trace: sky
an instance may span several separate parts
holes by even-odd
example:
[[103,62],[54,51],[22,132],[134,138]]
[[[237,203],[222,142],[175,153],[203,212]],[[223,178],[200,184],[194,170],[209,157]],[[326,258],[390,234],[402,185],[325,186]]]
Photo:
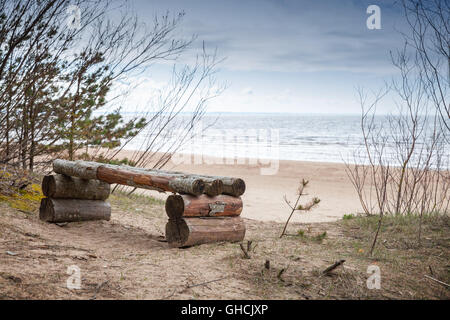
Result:
[[[363,87],[369,90],[378,90],[397,73],[390,60],[390,50],[399,49],[403,43],[400,31],[405,29],[405,22],[400,9],[394,1],[308,0],[181,0],[149,1],[140,0],[131,2],[141,21],[151,24],[155,14],[162,14],[168,10],[173,13],[183,10],[186,14],[178,32],[183,36],[198,35],[193,50],[200,48],[203,41],[208,49],[217,49],[218,56],[225,59],[220,65],[216,77],[219,82],[226,84],[227,88],[221,95],[208,103],[208,112],[275,112],[298,113],[358,113],[360,109],[355,87]],[[137,88],[130,100],[134,103],[141,103],[148,98],[149,87],[162,87],[168,80],[171,66],[165,63],[153,65],[141,78],[142,85]],[[380,9],[381,29],[368,29],[366,22],[371,14],[366,12],[369,5],[377,5]],[[380,112],[389,112],[393,104],[387,103],[380,107]]]

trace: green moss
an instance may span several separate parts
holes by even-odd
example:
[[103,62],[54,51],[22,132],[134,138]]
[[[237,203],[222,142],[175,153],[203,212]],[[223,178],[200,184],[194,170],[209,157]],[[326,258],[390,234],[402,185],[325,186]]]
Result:
[[38,209],[40,201],[44,197],[40,185],[36,184],[31,184],[25,188],[16,192],[11,195],[0,195],[0,201],[5,202],[11,207],[23,211],[28,212],[32,212]]

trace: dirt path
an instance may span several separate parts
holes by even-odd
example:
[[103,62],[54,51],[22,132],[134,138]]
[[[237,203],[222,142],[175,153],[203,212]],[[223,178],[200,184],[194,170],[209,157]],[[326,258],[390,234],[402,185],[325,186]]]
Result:
[[[366,285],[366,268],[373,260],[358,254],[358,249],[348,243],[344,246],[340,240],[349,238],[337,223],[291,225],[290,232],[302,228],[306,234],[303,238],[288,236],[279,241],[280,224],[246,220],[247,230],[246,240],[252,240],[255,247],[250,254],[252,259],[244,259],[238,244],[224,243],[198,246],[186,249],[169,249],[163,238],[166,217],[161,204],[151,200],[112,197],[113,211],[111,221],[76,223],[60,226],[39,221],[37,212],[30,214],[12,209],[0,202],[0,299],[46,299],[51,298],[62,299],[303,299],[326,298],[389,298],[442,297],[449,293],[429,283],[431,290],[414,289],[415,283],[403,290],[391,290],[401,283],[401,275],[394,275],[386,290],[367,290]],[[81,290],[71,290],[67,288],[67,268],[75,264],[81,271]],[[345,266],[329,276],[321,276],[319,272],[343,256],[346,260]],[[270,269],[265,269],[266,260],[270,260]]]

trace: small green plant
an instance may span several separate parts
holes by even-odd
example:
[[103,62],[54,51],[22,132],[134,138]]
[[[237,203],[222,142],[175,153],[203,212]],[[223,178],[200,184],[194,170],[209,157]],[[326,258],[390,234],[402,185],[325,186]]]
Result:
[[322,243],[322,241],[327,237],[327,233],[325,230],[324,232],[315,236],[314,235],[314,240],[320,243]]
[[305,237],[305,231],[301,229],[300,228],[297,232],[297,235],[301,237]]
[[295,211],[309,211],[315,207],[320,203],[320,199],[316,197],[313,197],[310,201],[305,204],[299,204],[300,198],[305,194],[303,193],[307,186],[309,182],[308,180],[302,179],[302,180],[299,186],[297,194],[297,198],[294,206],[292,206],[290,202],[287,199],[285,195],[284,198],[285,201],[291,209],[292,210],[288,218],[281,234],[280,237],[281,238],[285,235],[286,229],[290,220],[292,216]]
[[353,214],[344,214],[343,218],[341,219],[346,220],[350,220],[356,217],[355,216],[354,214]]

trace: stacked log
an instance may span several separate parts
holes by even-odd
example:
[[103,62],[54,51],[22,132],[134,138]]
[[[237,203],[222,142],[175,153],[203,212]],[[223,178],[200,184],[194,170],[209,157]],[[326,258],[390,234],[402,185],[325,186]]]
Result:
[[109,203],[105,201],[109,196],[110,192],[110,184],[97,180],[88,180],[60,174],[48,175],[44,177],[42,184],[43,195],[47,197],[41,200],[40,211],[39,215],[41,220],[52,223],[97,220],[110,220],[111,212],[111,208]]
[[43,178],[42,189],[44,196],[51,198],[77,199],[96,200],[105,200],[109,197],[110,191],[110,184],[96,180],[88,180],[57,174],[55,175],[48,175]]
[[64,222],[73,222],[95,220],[110,220],[111,212],[111,208],[109,203],[105,201],[95,200],[73,199],[59,199],[45,198],[41,200],[40,211],[40,219],[44,221],[57,223]]
[[185,217],[207,217],[230,216],[239,216],[242,211],[243,203],[240,197],[233,197],[224,195],[220,195],[215,197],[211,197],[204,195],[196,197],[189,195],[172,195],[167,198],[165,205],[166,212],[170,219],[179,219]]
[[191,218],[193,217],[174,220],[169,219],[169,220],[166,226],[166,239],[171,247],[185,247],[202,244],[225,241],[234,242],[239,242],[243,240],[245,235],[245,226],[241,217],[203,218]]
[[189,195],[172,195],[167,198],[165,207],[169,220],[166,226],[166,238],[170,247],[184,247],[201,244],[224,241],[237,242],[242,241],[245,235],[245,225],[242,218],[239,216],[242,211],[243,204],[240,197],[234,197],[226,195],[221,195],[214,197],[203,195],[197,197]]

